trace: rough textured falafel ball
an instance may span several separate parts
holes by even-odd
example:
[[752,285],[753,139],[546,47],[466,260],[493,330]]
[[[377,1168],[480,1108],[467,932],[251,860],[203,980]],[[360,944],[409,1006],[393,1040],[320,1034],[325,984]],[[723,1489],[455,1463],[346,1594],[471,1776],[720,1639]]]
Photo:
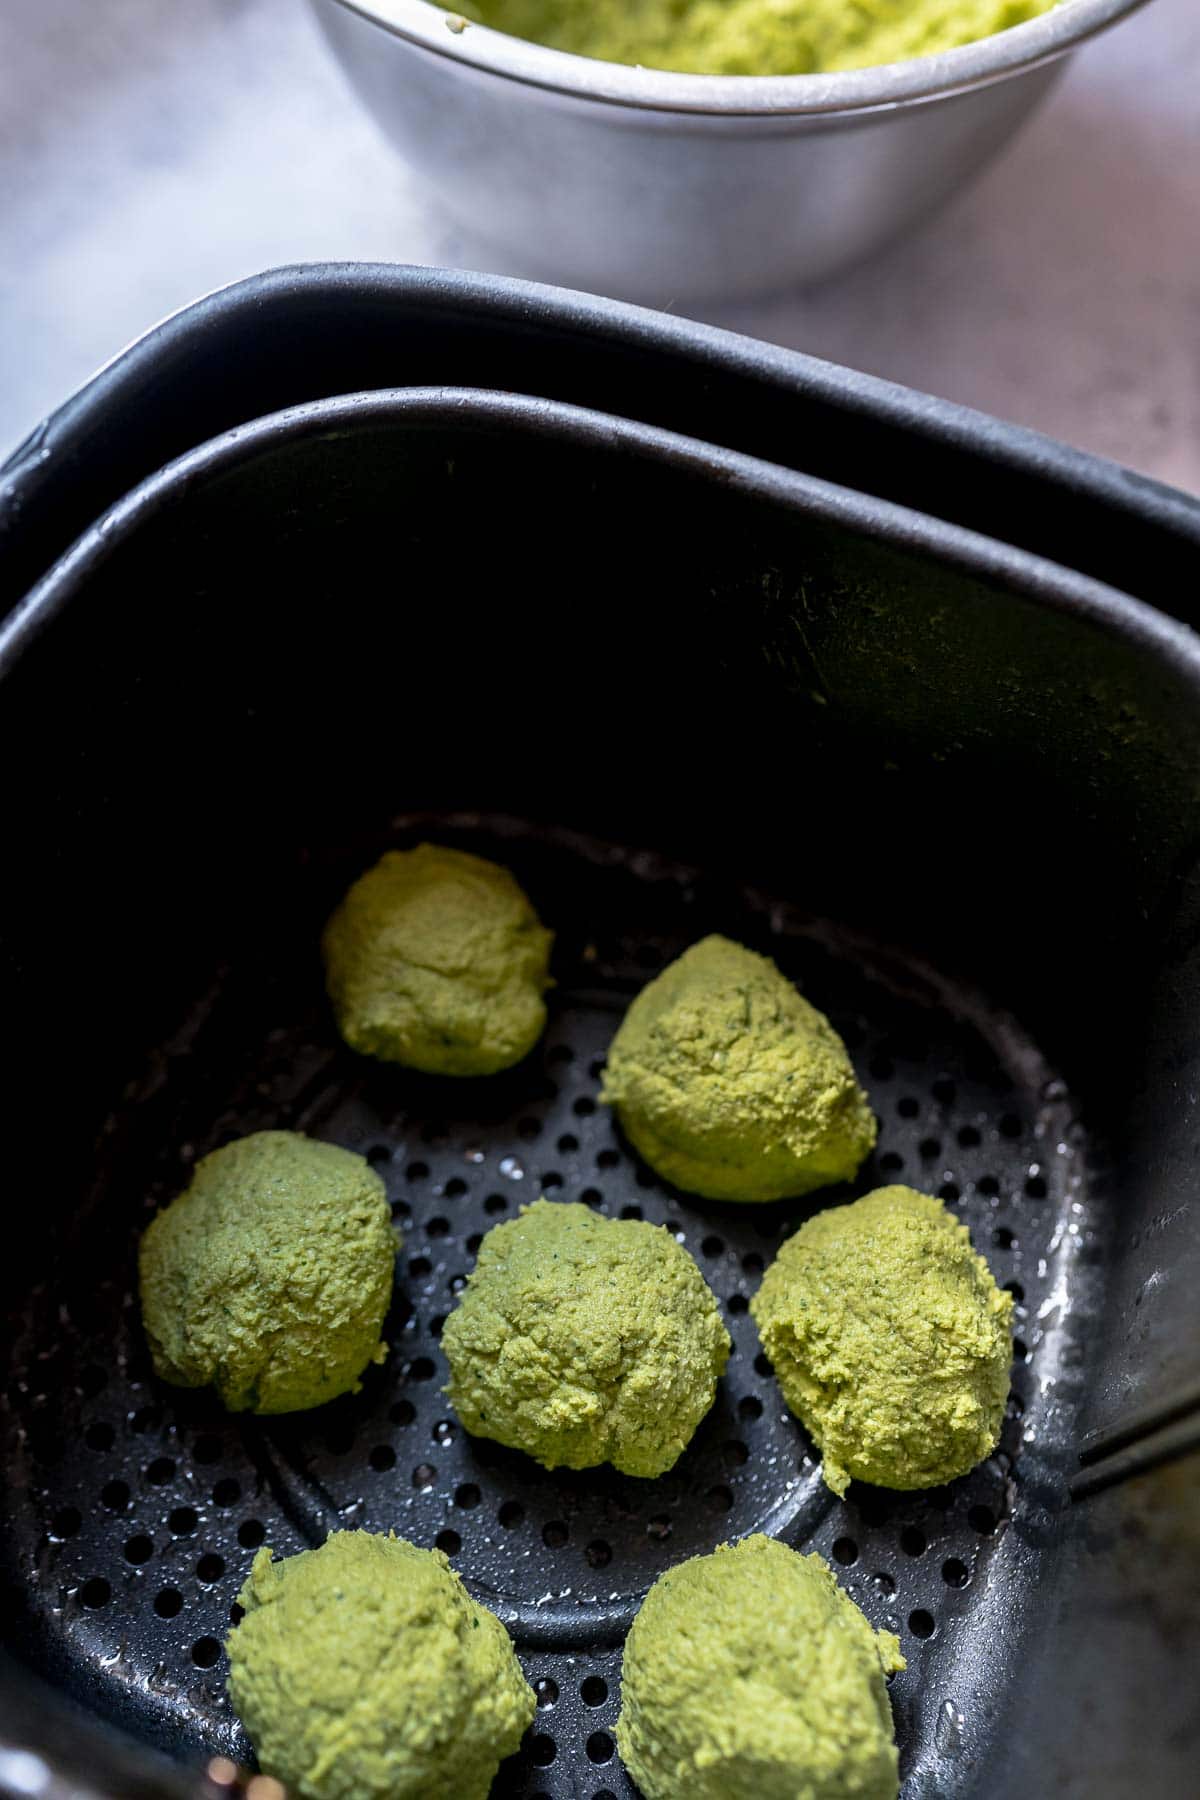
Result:
[[664,1227],[600,1217],[583,1205],[552,1203],[542,1199],[485,1235],[474,1272],[443,1330],[442,1344],[451,1372],[448,1395],[467,1431],[527,1452],[546,1467],[586,1468],[609,1462],[626,1474],[653,1478],[674,1466],[710,1407],[732,1346],[715,1301],[692,1258]]
[[752,1310],[787,1403],[809,1429],[823,1453],[825,1482],[842,1494],[851,1478],[904,1491],[936,1486],[966,1473],[995,1450],[1010,1385],[1012,1296],[998,1287],[984,1259],[972,1250],[968,1231],[938,1200],[900,1185],[878,1189],[852,1204],[825,1210],[806,1222],[781,1249],[752,1303]]
[[905,1667],[896,1636],[873,1629],[818,1555],[802,1556],[773,1539],[757,1535],[679,1564],[655,1581],[630,1630],[624,1653],[621,1712],[616,1734],[621,1757],[647,1800],[872,1800],[894,1800],[898,1790],[898,1760],[884,1675]]
[[387,1354],[379,1336],[391,1296],[397,1243],[382,1182],[363,1156],[286,1131],[265,1131],[241,1138],[198,1162],[190,1186],[149,1224],[140,1242],[139,1267],[143,1323],[157,1375],[176,1386],[214,1386],[228,1410],[275,1414],[311,1408],[357,1388],[364,1367]]
[[876,1123],[843,1044],[827,1019],[804,999],[771,960],[718,935],[697,942],[645,987],[633,1002],[609,1050],[602,1098],[614,1106],[627,1137],[651,1167],[682,1190],[716,1200],[765,1201],[794,1196],[850,1178],[876,1142]]
[[255,1747],[262,1768],[301,1800],[485,1800],[500,1762],[515,1751],[537,1707],[504,1628],[493,1614],[472,1599],[440,1551],[424,1551],[397,1537],[351,1531],[332,1534],[321,1548],[274,1562],[270,1548],[260,1548],[238,1600],[246,1615],[227,1640],[230,1697]]
[[325,927],[323,943],[327,985],[340,1033],[353,1050],[429,1073],[454,1076],[479,1076],[498,1072],[522,1060],[537,1042],[546,1024],[545,1002],[552,934],[542,927],[530,902],[508,869],[462,851],[424,844],[410,851],[389,851],[351,887]]

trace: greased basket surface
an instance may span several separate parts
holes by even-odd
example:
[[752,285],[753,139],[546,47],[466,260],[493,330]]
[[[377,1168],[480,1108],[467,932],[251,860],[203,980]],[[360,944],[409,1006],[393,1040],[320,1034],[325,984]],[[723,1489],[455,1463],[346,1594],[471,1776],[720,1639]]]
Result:
[[[676,1561],[757,1529],[823,1553],[874,1623],[899,1632],[910,1667],[892,1686],[905,1771],[952,1765],[982,1725],[976,1714],[990,1678],[985,1597],[1020,1577],[999,1552],[1010,1531],[1036,1538],[1039,1460],[1070,1437],[1080,1329],[1087,1327],[1098,1251],[1086,1147],[1067,1092],[1013,1023],[928,969],[797,910],[658,858],[497,820],[400,820],[377,848],[435,837],[511,863],[558,934],[549,1030],[535,1054],[508,1075],[477,1082],[440,1081],[355,1058],[339,1041],[323,996],[312,928],[322,900],[357,869],[312,856],[297,913],[260,957],[220,971],[173,1038],[153,1053],[107,1124],[95,1189],[67,1245],[74,1281],[35,1292],[6,1386],[19,1501],[5,1525],[4,1552],[47,1666],[84,1662],[95,1706],[171,1749],[250,1756],[224,1694],[223,1639],[254,1551],[265,1541],[284,1554],[321,1542],[331,1527],[389,1530],[446,1551],[470,1585],[509,1625],[540,1703],[537,1720],[497,1791],[594,1799],[634,1792],[614,1753],[621,1637],[648,1583]],[[547,1473],[522,1455],[465,1435],[446,1402],[439,1334],[486,1230],[540,1194],[666,1225],[692,1252],[720,1301],[736,1347],[715,1405],[675,1470],[652,1482],[607,1470]],[[1012,1395],[999,1451],[968,1478],[926,1494],[896,1495],[854,1484],[844,1504],[824,1490],[811,1440],[783,1405],[747,1305],[778,1243],[818,1206],[892,1180],[943,1196],[1017,1301]],[[151,1374],[133,1287],[137,1236],[152,1211],[185,1185],[194,1159],[236,1135],[276,1125],[299,1129],[365,1154],[384,1178],[402,1237],[387,1366],[368,1372],[362,1394],[286,1421],[228,1417],[210,1397],[165,1388]],[[670,958],[711,928],[768,950],[842,1031],[881,1121],[880,1142],[853,1189],[766,1207],[705,1204],[667,1188],[640,1163],[597,1098],[605,1052],[630,996]],[[1010,1654],[1021,1626],[1019,1594],[1002,1594]]]

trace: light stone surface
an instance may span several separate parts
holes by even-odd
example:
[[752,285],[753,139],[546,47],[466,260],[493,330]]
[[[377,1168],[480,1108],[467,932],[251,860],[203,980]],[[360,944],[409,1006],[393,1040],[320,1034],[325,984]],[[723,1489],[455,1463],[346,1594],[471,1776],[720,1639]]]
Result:
[[[301,0],[6,0],[0,8],[0,455],[112,354],[160,317],[210,289],[275,263],[351,257],[474,266],[471,251],[359,109]],[[1200,7],[1195,0],[1152,0],[1142,13],[1081,52],[1044,110],[984,179],[909,241],[826,287],[715,315],[715,321],[978,406],[1200,493]]]

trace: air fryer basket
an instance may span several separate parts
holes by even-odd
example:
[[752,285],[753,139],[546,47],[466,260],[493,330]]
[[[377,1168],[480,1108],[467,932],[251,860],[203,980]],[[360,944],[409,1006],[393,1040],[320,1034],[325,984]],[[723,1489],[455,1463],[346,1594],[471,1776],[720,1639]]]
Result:
[[[0,896],[10,1100],[4,1564],[11,1677],[0,1717],[26,1772],[65,1755],[106,1795],[201,1790],[135,1759],[84,1712],[189,1765],[250,1754],[224,1696],[223,1635],[255,1547],[294,1551],[349,1523],[438,1544],[511,1629],[541,1705],[497,1793],[597,1800],[634,1793],[613,1752],[622,1635],[646,1585],[674,1561],[756,1528],[824,1553],[873,1621],[900,1631],[910,1666],[892,1687],[907,1795],[1186,1794],[1196,1770],[1196,1456],[1069,1504],[1081,1436],[1193,1378],[1197,1367],[1194,1097],[1200,657],[1190,634],[1105,588],[941,525],[676,438],[538,402],[415,392],[330,403],[258,425],[168,471],[87,538],[0,637],[0,719],[10,877]],[[746,1308],[766,1260],[813,1205],[718,1207],[673,1192],[641,1166],[596,1098],[604,1053],[628,996],[684,944],[714,928],[766,949],[836,1019],[881,1117],[880,1143],[857,1188],[899,1178],[946,1197],[1018,1301],[1012,1399],[999,1452],[966,1480],[924,1495],[825,1491],[810,1441],[784,1408]],[[657,1482],[543,1470],[460,1431],[445,1401],[438,1335],[485,1229],[539,1192],[669,1224],[696,1256],[724,1306],[736,1349],[715,1407],[677,1469]],[[131,1278],[137,1232],[208,1148],[266,1125],[290,1125],[365,1152],[382,1172],[403,1234],[389,1360],[355,1397],[308,1416],[256,1422],[155,1382],[140,1335]],[[550,1030],[526,1064],[486,1083],[439,1082],[364,1063],[339,1044],[323,1000],[315,940],[333,899],[380,848],[431,836],[510,863],[558,934]],[[28,1698],[32,1670],[76,1709]]]

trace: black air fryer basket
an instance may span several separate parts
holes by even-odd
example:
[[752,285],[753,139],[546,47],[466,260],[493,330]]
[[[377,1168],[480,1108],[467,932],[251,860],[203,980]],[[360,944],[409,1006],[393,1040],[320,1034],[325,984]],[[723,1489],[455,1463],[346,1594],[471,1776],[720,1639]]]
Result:
[[[1186,1414],[1200,1368],[1197,1293],[1200,645],[1188,630],[1094,581],[884,503],[641,426],[515,397],[411,391],[328,402],[269,419],[195,452],[116,507],[41,584],[0,635],[0,733],[8,877],[0,891],[8,1070],[4,1570],[7,1599],[0,1793],[119,1797],[213,1793],[251,1753],[225,1698],[223,1644],[240,1584],[261,1542],[289,1554],[348,1524],[438,1544],[513,1633],[540,1712],[497,1794],[600,1800],[634,1793],[613,1751],[623,1633],[651,1579],[679,1559],[757,1529],[823,1553],[874,1624],[899,1631],[909,1666],[891,1687],[908,1797],[1183,1796],[1196,1792],[1200,1462]],[[747,1309],[766,1262],[820,1200],[767,1207],[709,1205],[673,1191],[640,1165],[597,1097],[606,1048],[627,1001],[665,960],[711,929],[766,950],[836,1022],[880,1114],[880,1140],[856,1190],[899,1179],[945,1198],[1017,1302],[1011,1403],[998,1452],[965,1480],[925,1494],[825,1490],[811,1441],[784,1406]],[[462,1433],[446,1403],[439,1335],[485,1231],[539,1193],[669,1225],[695,1256],[725,1311],[736,1349],[714,1409],[676,1469],[658,1481],[555,1472]],[[382,1174],[403,1234],[388,1360],[353,1397],[309,1415],[257,1421],[155,1382],[138,1325],[133,1260],[139,1230],[209,1148],[267,1125],[298,1128],[365,1153]],[[322,992],[317,935],[339,892],[382,849],[428,838],[481,851],[510,865],[558,935],[549,1032],[526,1064],[488,1082],[439,1082],[357,1059],[337,1040]]]

